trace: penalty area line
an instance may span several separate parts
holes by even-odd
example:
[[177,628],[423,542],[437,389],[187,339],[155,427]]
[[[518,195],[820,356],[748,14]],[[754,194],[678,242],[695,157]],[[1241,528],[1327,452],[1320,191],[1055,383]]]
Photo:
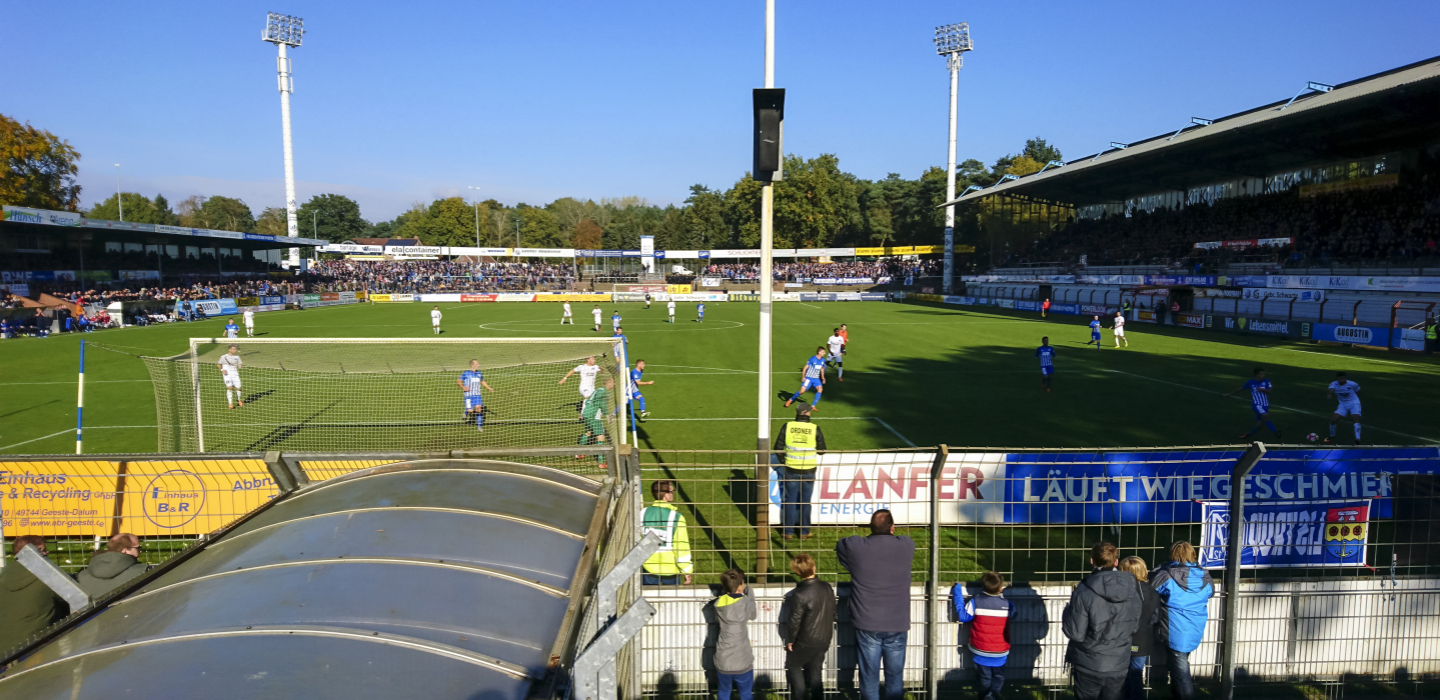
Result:
[[881,418],[877,417],[873,417],[873,419],[903,442],[909,447],[917,447],[917,445],[903,435]]
[[[1105,369],[1106,372],[1117,373],[1168,385],[1223,397],[1223,393],[1216,391],[1177,383],[1114,369]],[[1431,443],[1440,443],[1439,440],[1378,427],[1371,424],[1364,424],[1367,429]],[[1270,407],[1322,419],[1327,419],[1328,415],[1277,405],[1273,405]]]

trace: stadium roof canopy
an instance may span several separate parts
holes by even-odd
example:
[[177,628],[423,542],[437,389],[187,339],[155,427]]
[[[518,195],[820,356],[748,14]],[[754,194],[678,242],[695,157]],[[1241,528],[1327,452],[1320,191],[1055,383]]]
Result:
[[1209,125],[1191,123],[1178,133],[1169,132],[1067,162],[1061,166],[971,192],[952,201],[961,202],[998,194],[1015,195],[1081,206],[1122,201],[1131,197],[1167,191],[1179,191],[1239,178],[1256,178],[1419,146],[1440,141],[1440,56],[1335,86],[1328,93],[1308,87],[1292,103],[1290,98],[1213,120]]
[[328,241],[313,239],[240,232],[132,222],[122,222],[85,218],[77,213],[34,209],[7,205],[0,209],[0,232],[34,234],[47,241],[67,241],[81,235],[98,233],[113,234],[112,240],[170,244],[185,244],[199,246],[234,245],[256,250],[328,245]]

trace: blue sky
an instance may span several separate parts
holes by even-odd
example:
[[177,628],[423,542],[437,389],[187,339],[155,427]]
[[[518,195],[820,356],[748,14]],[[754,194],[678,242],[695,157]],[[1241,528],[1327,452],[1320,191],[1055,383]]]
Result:
[[[256,211],[284,203],[276,50],[259,39],[266,10],[304,16],[308,32],[304,46],[292,52],[296,90],[292,103],[299,199],[327,191],[352,196],[370,220],[392,219],[414,201],[475,193],[509,203],[638,195],[654,203],[680,203],[693,183],[726,189],[750,166],[750,89],[762,84],[763,0],[711,2],[323,2],[308,0],[218,3],[11,2],[6,7],[5,53],[11,79],[0,111],[67,138],[83,155],[80,178],[86,207],[114,192],[114,163],[121,163],[122,188],[177,200],[193,194],[239,196]],[[989,3],[778,0],[777,86],[787,88],[786,152],[807,156],[834,152],[845,169],[862,177],[913,176],[945,160],[948,77],[931,43],[934,25],[968,20],[975,43],[961,74],[959,155],[991,162],[1039,134],[1072,158],[1181,126],[1192,116],[1214,117],[1289,96],[1309,80],[1336,84],[1440,54],[1440,4],[1432,0],[1383,2],[995,2]]]

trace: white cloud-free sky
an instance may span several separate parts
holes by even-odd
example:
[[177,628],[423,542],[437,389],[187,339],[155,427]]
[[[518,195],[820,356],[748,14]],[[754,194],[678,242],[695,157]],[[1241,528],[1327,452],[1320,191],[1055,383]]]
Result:
[[[123,189],[178,200],[193,194],[239,196],[256,211],[284,203],[283,170],[274,47],[259,40],[266,10],[304,16],[308,34],[293,55],[293,127],[299,199],[330,191],[353,197],[371,221],[391,219],[417,200],[462,195],[541,205],[561,196],[593,198],[639,195],[654,203],[680,203],[694,183],[725,189],[750,167],[750,94],[762,81],[763,0],[736,2],[347,2],[244,0],[222,3],[11,2],[5,7],[7,83],[0,112],[66,137],[83,155],[80,178],[86,207],[114,193],[117,162]],[[1192,116],[1215,117],[1290,96],[1309,80],[1336,84],[1440,54],[1440,2],[1402,1],[1025,2],[962,4],[935,1],[778,0],[777,85],[787,88],[786,151],[806,156],[835,153],[844,169],[870,179],[896,172],[908,178],[944,161],[948,94],[945,65],[931,45],[934,25],[969,20],[976,49],[967,55],[960,81],[960,155],[990,162],[1038,134],[1073,157],[1180,127]]]

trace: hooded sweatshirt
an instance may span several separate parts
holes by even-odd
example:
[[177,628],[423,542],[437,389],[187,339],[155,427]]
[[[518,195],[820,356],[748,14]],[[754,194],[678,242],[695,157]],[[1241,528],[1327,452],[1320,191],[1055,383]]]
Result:
[[76,575],[76,582],[93,600],[97,599],[126,582],[144,573],[149,566],[138,561],[136,557],[120,552],[107,550],[99,553],[92,557],[88,567]]
[[1105,676],[1122,675],[1127,672],[1130,662],[1132,638],[1140,623],[1142,601],[1139,581],[1130,573],[1107,567],[1095,571],[1076,587],[1062,615],[1062,630],[1070,642],[1067,659],[1076,669],[1094,675]]
[[748,622],[757,619],[757,611],[753,596],[747,595],[748,589],[744,592],[733,594],[722,594],[714,603],[715,612],[720,628],[714,660],[717,673],[729,675],[743,674],[753,670],[754,658],[748,635]]
[[51,590],[25,567],[11,560],[0,573],[0,656],[67,615],[69,611],[68,604]]
[[1195,565],[1177,561],[1160,568],[1150,574],[1150,585],[1160,596],[1162,603],[1159,611],[1156,636],[1173,650],[1184,653],[1194,651],[1200,644],[1208,617],[1208,602],[1214,594],[1213,580],[1208,571]]

